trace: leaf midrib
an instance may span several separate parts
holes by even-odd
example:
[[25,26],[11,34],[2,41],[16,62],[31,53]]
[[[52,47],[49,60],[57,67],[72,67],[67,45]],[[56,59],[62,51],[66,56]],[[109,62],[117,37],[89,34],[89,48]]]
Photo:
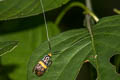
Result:
[[[73,35],[72,35],[69,37],[65,39],[63,39],[59,42],[53,45],[52,47],[56,46],[65,41],[71,38],[79,35],[84,34],[87,32],[85,31],[82,33],[77,33]],[[45,50],[42,55],[41,53],[42,56],[45,52],[46,53],[49,52]],[[54,41],[54,39],[50,40],[53,41]],[[61,36],[61,35],[60,34],[60,36]],[[47,43],[47,42],[46,41],[46,43]]]
[[[77,56],[75,55],[88,45],[91,43],[89,41],[88,44],[86,43],[87,44],[80,49],[77,50],[79,51],[74,52],[74,54],[69,60],[68,62],[61,71],[59,77],[58,76],[56,80],[59,80],[59,78],[65,69],[66,67],[74,57],[75,56]],[[59,57],[59,56],[58,55],[58,57]]]

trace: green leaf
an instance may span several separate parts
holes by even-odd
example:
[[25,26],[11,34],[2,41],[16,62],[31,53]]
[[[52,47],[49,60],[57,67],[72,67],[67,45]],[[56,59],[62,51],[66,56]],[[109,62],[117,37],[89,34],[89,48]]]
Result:
[[18,41],[6,41],[4,42],[0,42],[0,56],[2,56],[7,53],[10,52],[15,48],[16,48],[16,47],[18,43]]
[[87,29],[81,29],[69,31],[63,33],[51,39],[52,47],[53,52],[58,51],[57,55],[53,55],[52,58],[53,63],[52,64],[44,74],[43,76],[39,77],[37,76],[33,73],[32,72],[33,67],[37,64],[37,62],[41,59],[47,54],[49,53],[48,50],[47,42],[44,42],[40,47],[36,49],[30,59],[28,66],[28,80],[76,80],[76,78],[85,60],[89,60],[95,67],[97,71],[97,80],[120,80],[120,76],[116,71],[115,66],[114,66],[110,63],[110,59],[113,55],[118,54],[120,54],[120,16],[114,16],[110,17],[107,17],[102,19],[94,26],[92,30],[94,35],[94,41],[96,53],[93,50],[93,49],[90,36]]
[[[4,0],[0,1],[0,20],[4,20],[13,19],[26,17],[40,14],[41,13],[42,13],[41,5],[40,4],[40,0]],[[63,5],[64,4],[65,4],[69,1],[71,0],[43,0],[43,4],[46,12],[47,11],[48,11],[59,7]]]
[[[23,30],[21,30],[16,32],[8,33],[10,34],[5,34],[0,36],[0,40],[18,40],[20,42],[18,48],[11,52],[13,54],[9,54],[5,56],[2,56],[2,59],[1,59],[3,67],[5,71],[4,71],[1,73],[3,76],[6,75],[8,76],[8,79],[5,79],[7,80],[9,79],[14,80],[26,80],[27,74],[26,76],[27,72],[27,64],[30,56],[35,48],[39,46],[45,39],[46,41],[46,37],[45,33],[46,33],[44,24],[36,26],[33,27],[35,28],[31,28]],[[59,33],[60,32],[57,26],[50,22],[50,23],[48,22],[49,35],[50,37],[55,35]],[[24,26],[22,23],[22,26],[21,25],[19,26],[18,21],[17,24],[18,24],[17,27],[19,27],[28,26],[30,27],[29,23],[29,19],[26,23],[23,24],[25,24]],[[21,21],[20,23],[19,21],[20,25],[21,23]],[[11,24],[11,22],[9,23],[10,24]],[[32,21],[34,21],[33,19]],[[9,25],[11,26],[13,25],[11,25]],[[14,24],[15,26],[15,23]],[[11,67],[12,66],[14,67]]]

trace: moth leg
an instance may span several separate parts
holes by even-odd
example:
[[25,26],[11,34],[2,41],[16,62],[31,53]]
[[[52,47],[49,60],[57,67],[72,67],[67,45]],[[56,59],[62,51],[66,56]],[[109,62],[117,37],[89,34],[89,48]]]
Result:
[[[35,73],[37,68],[36,65],[35,65],[32,70],[33,73]],[[38,64],[37,63],[37,65],[38,65]]]
[[33,73],[35,73],[35,71],[36,67],[34,66],[32,70]]
[[52,60],[50,60],[48,64],[48,67],[51,66],[52,62]]

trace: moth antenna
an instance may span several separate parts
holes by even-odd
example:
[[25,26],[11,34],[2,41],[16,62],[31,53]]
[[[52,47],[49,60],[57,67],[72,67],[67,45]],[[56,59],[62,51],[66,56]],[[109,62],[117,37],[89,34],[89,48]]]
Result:
[[46,17],[44,8],[43,3],[43,2],[44,1],[40,0],[40,2],[43,14],[45,25],[47,36],[48,46],[51,53],[52,51],[51,52],[52,49],[51,44],[49,36],[48,27]]

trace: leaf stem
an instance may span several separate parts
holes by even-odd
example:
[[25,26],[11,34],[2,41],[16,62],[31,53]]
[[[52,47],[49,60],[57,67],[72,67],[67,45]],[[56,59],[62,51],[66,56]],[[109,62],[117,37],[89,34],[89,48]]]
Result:
[[[86,15],[86,21],[88,30],[91,37],[92,46],[93,50],[96,60],[96,66],[97,72],[98,74],[96,75],[98,75],[97,78],[98,79],[100,75],[99,73],[99,69],[97,56],[97,52],[96,51],[94,38],[93,33],[91,27],[91,16],[90,15]],[[88,8],[89,9],[92,11],[92,9],[91,0],[86,0],[86,5]]]
[[85,14],[87,14],[91,15],[96,22],[100,21],[99,20],[99,18],[91,11],[82,3],[78,2],[74,2],[70,4],[60,13],[55,22],[55,24],[59,25],[59,24],[64,16],[70,9],[74,7],[78,7],[82,8],[85,12]]
[[[93,48],[93,50],[96,52],[94,44],[94,39],[91,27],[91,23],[90,19],[91,21],[91,16],[87,14],[86,15],[86,21],[88,30],[91,37],[92,42],[93,46],[92,44]],[[86,4],[88,8],[88,9],[92,9],[91,6],[90,0],[88,0],[90,1],[86,0]]]
[[118,14],[120,14],[120,10],[119,10],[115,8],[114,7],[113,11]]

